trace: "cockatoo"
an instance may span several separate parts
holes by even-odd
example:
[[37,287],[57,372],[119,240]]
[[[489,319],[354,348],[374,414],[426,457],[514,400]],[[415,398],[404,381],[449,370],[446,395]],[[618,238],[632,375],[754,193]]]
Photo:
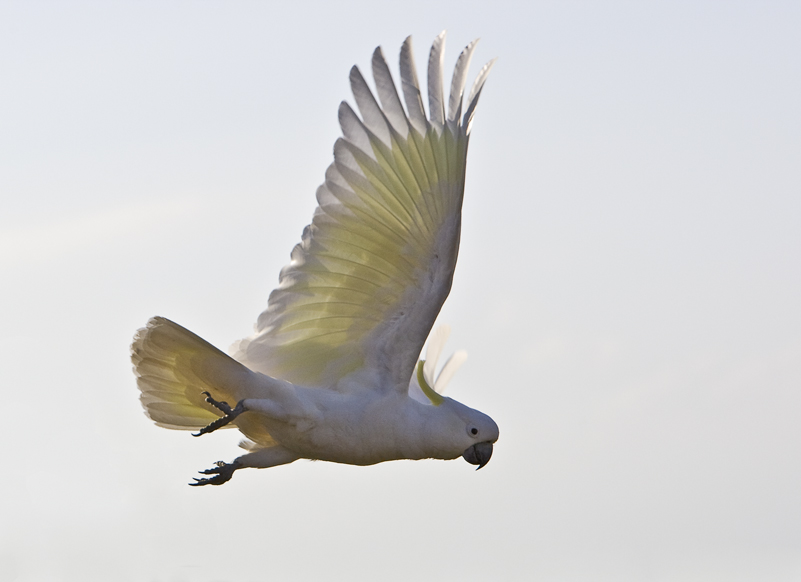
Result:
[[154,317],[136,334],[130,351],[145,413],[160,427],[197,431],[196,437],[224,427],[237,427],[248,439],[241,444],[248,452],[230,463],[220,461],[190,485],[219,485],[229,480],[237,469],[275,467],[301,458],[359,465],[402,459],[453,459],[459,456],[481,469],[489,460],[500,429],[489,416],[440,394],[465,354],[457,352],[435,380],[434,372],[448,329],[433,332],[425,361],[417,359],[450,290],[459,247],[467,146],[477,102],[494,60],[481,69],[463,109],[463,97],[468,67],[477,41],[470,43],[457,58],[448,101],[442,96],[444,32],[433,42],[428,63],[429,117],[425,114],[409,37],[400,50],[401,89],[406,105],[405,111],[380,46],[372,53],[372,66],[378,101],[355,65],[350,72],[350,83],[360,116],[344,101],[338,111],[343,135],[334,145],[334,158],[316,195],[319,205],[269,298],[268,307],[258,318],[253,335],[233,345],[231,357],[167,318]]

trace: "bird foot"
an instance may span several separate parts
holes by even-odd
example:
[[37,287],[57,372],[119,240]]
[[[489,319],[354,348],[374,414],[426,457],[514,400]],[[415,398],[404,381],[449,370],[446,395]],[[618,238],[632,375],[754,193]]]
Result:
[[201,471],[198,473],[215,476],[208,478],[194,478],[195,482],[188,485],[192,486],[215,485],[220,485],[230,480],[234,472],[243,466],[237,461],[230,463],[226,463],[222,461],[218,461],[213,468]]
[[193,436],[200,436],[214,431],[230,423],[240,414],[246,410],[241,400],[233,410],[227,402],[214,400],[209,392],[203,392],[206,396],[205,401],[224,413],[225,415],[213,421],[196,433],[192,433]]

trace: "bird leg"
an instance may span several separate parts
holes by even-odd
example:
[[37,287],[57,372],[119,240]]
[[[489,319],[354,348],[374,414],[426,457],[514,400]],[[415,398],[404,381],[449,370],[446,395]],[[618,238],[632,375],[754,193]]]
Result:
[[237,416],[246,411],[243,401],[239,401],[233,410],[225,401],[218,401],[213,398],[209,392],[203,392],[206,396],[205,401],[224,413],[225,415],[213,421],[196,433],[192,433],[193,436],[200,436],[214,431],[232,422]]
[[290,463],[298,459],[298,455],[279,445],[275,445],[240,456],[231,463],[220,462],[215,463],[215,467],[199,472],[205,475],[215,475],[208,478],[195,478],[195,483],[188,483],[192,486],[220,485],[230,480],[236,470],[244,468],[267,468]]
[[213,477],[207,478],[194,478],[195,482],[188,485],[192,486],[215,485],[221,485],[230,480],[234,472],[243,466],[236,460],[231,463],[226,463],[222,461],[218,461],[213,468],[198,472],[207,475],[214,475]]

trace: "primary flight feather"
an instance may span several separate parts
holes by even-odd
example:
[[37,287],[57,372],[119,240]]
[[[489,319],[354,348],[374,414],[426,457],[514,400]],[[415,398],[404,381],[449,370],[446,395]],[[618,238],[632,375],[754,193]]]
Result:
[[149,417],[165,428],[198,430],[197,436],[235,425],[247,438],[248,453],[229,463],[219,462],[192,485],[223,484],[241,467],[267,468],[303,458],[362,465],[397,459],[462,458],[482,468],[489,460],[499,429],[490,417],[440,394],[466,354],[457,351],[435,379],[433,374],[448,331],[440,328],[430,336],[427,361],[417,359],[451,287],[459,246],[467,146],[476,105],[493,61],[482,67],[467,99],[463,99],[468,67],[476,42],[470,43],[458,57],[447,104],[442,92],[444,34],[440,34],[432,45],[428,66],[429,117],[425,113],[409,36],[400,50],[400,73],[405,110],[380,47],[373,52],[372,67],[377,99],[356,66],[351,69],[350,82],[359,115],[345,101],[338,108],[343,136],[334,145],[334,158],[317,193],[318,208],[302,236],[256,324],[254,334],[234,345],[232,358],[169,319],[154,317],[136,334],[131,350],[142,402]]

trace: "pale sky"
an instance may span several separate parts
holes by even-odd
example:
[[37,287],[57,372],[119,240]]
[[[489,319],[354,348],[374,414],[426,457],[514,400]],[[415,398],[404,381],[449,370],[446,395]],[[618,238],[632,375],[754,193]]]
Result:
[[[0,3],[0,380],[6,408],[0,428],[0,581],[202,581],[284,580],[788,581],[801,579],[801,15],[798,2],[52,2]],[[132,334],[154,314],[171,318],[223,349],[248,334],[311,214],[338,135],[337,105],[350,97],[347,72],[355,62],[368,74],[371,52],[380,43],[396,73],[399,45],[412,33],[420,71],[432,39],[447,28],[447,71],[466,42],[481,37],[471,74],[492,57],[500,57],[483,91],[470,142],[461,254],[452,293],[440,317],[454,329],[446,351],[466,348],[470,358],[449,385],[447,394],[494,417],[502,431],[491,462],[479,472],[463,461],[403,461],[362,468],[304,461],[272,469],[240,471],[223,487],[189,488],[196,471],[239,455],[235,430],[199,438],[154,426],[142,413],[128,355]]]

